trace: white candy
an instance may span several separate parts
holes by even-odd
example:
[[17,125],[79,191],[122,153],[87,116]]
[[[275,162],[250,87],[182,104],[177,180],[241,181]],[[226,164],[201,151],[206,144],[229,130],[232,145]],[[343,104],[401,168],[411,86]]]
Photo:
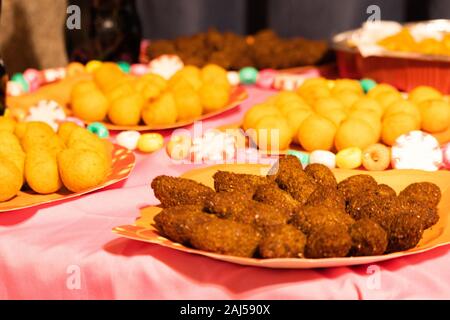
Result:
[[239,73],[235,71],[228,71],[227,74],[228,82],[229,82],[231,86],[235,86],[239,85],[240,81]]
[[439,143],[436,138],[429,134],[427,134],[421,131],[412,131],[407,134],[402,135],[396,140],[391,152],[391,162],[394,169],[413,169],[429,171],[437,171],[443,163],[443,155]]
[[66,115],[63,108],[56,102],[51,100],[40,100],[37,105],[33,106],[29,109],[28,113],[24,120],[27,122],[34,121],[39,121],[44,122],[51,126],[55,132],[57,130],[60,122],[64,121],[66,119]]
[[157,74],[168,80],[173,76],[176,72],[184,67],[182,60],[178,56],[174,55],[163,55],[153,60],[149,64],[149,72],[152,73]]
[[129,150],[135,150],[137,147],[139,139],[141,135],[138,131],[124,131],[120,133],[119,133],[116,138],[117,144],[128,149]]
[[329,168],[335,168],[336,166],[336,158],[335,154],[329,151],[323,150],[316,150],[312,152],[311,152],[309,160],[311,164],[315,163],[322,164],[328,167]]

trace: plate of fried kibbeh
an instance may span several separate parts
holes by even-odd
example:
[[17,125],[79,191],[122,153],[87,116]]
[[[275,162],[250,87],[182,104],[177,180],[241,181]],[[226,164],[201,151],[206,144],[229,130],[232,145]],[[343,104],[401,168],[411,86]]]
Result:
[[192,170],[179,177],[159,176],[152,181],[151,186],[161,205],[144,208],[135,224],[116,227],[112,231],[126,238],[157,244],[181,251],[198,254],[212,258],[237,264],[271,268],[291,268],[304,269],[367,264],[423,252],[450,243],[450,228],[447,223],[450,210],[450,171],[429,172],[413,170],[393,170],[373,172],[353,170],[331,169],[319,164],[312,164],[304,168],[295,156],[281,156],[274,166],[254,164],[225,164]]

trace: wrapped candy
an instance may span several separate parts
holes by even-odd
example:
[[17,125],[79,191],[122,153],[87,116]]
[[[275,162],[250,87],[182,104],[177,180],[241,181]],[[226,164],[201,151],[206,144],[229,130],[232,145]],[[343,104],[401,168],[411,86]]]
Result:
[[239,73],[235,71],[229,71],[227,72],[227,76],[228,82],[229,82],[231,86],[235,86],[239,85],[240,81]]
[[174,55],[162,55],[157,58],[152,60],[149,64],[149,72],[157,74],[168,80],[173,76],[176,72],[184,67],[182,60],[178,56]]
[[141,135],[138,141],[138,145],[137,146],[139,151],[146,153],[149,153],[154,152],[160,149],[164,146],[164,140],[162,135],[158,133],[147,133]]
[[35,69],[27,69],[23,74],[23,76],[28,83],[29,85],[29,91],[34,91],[38,89],[44,80],[42,75],[41,72]]
[[310,153],[310,162],[311,164],[315,163],[322,164],[326,166],[331,169],[336,167],[336,155],[333,153],[329,151],[325,150],[316,150]]
[[6,91],[8,96],[19,96],[24,93],[24,91],[22,86],[20,83],[13,81],[9,81],[7,82]]
[[99,122],[93,122],[88,125],[87,130],[98,136],[100,138],[104,139],[109,137],[109,131],[104,124],[103,124]]
[[66,119],[66,115],[63,108],[56,102],[51,100],[40,100],[36,105],[31,107],[28,111],[28,113],[25,118],[25,122],[37,121],[41,121],[46,123],[52,127],[56,131],[58,130],[59,124]]
[[50,83],[65,78],[66,74],[66,68],[53,68],[51,69],[47,69],[42,71],[44,81],[47,83]]
[[336,163],[337,167],[344,169],[355,169],[361,166],[362,162],[362,150],[356,147],[350,147],[339,151],[336,155]]
[[137,131],[132,130],[134,131],[123,131],[116,136],[116,140],[117,144],[128,149],[129,150],[134,150],[137,148],[139,140],[141,136],[141,134]]
[[443,157],[443,164],[444,168],[449,169],[450,169],[450,143],[448,143],[442,147]]
[[391,162],[394,169],[413,169],[429,171],[435,171],[439,169],[443,162],[443,153],[436,138],[431,135],[421,131],[415,130],[401,136],[397,138],[391,150]]
[[258,75],[256,82],[256,85],[262,88],[267,89],[271,89],[275,81],[276,71],[272,69],[264,69],[259,72]]
[[137,76],[141,76],[147,74],[149,71],[149,69],[148,65],[144,64],[132,64],[131,67],[131,71],[130,69],[131,74]]

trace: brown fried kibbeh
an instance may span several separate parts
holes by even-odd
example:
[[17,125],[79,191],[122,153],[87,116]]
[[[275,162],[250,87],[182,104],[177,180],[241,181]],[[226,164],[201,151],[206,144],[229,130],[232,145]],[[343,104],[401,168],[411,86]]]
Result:
[[253,226],[226,219],[215,219],[202,224],[197,225],[192,234],[191,243],[193,247],[201,250],[228,255],[244,257],[252,257],[258,248],[259,243],[261,239],[261,235]]
[[334,175],[330,169],[326,166],[322,164],[314,163],[315,164],[310,164],[305,168],[305,172],[315,183],[324,187],[328,187],[336,189],[337,187],[337,181]]
[[420,218],[415,214],[411,212],[405,212],[407,213],[399,214],[394,218],[390,225],[389,236],[389,240],[387,249],[387,253],[407,250],[416,247],[422,237],[424,229]]
[[292,224],[298,228],[304,233],[308,235],[326,226],[332,227],[340,225],[347,229],[354,223],[354,220],[347,214],[343,211],[340,210],[322,206],[305,206],[294,213],[292,220]]
[[285,224],[289,221],[290,217],[289,213],[282,209],[271,206],[257,201],[252,200],[247,203],[246,208],[238,214],[230,216],[230,219],[239,222],[255,226],[257,228],[262,231],[269,227],[276,225]]
[[441,198],[441,192],[438,186],[432,183],[428,182],[420,182],[411,184],[401,191],[399,195],[400,198],[404,198],[408,200],[429,206],[437,206]]
[[238,191],[246,195],[251,199],[256,189],[259,185],[267,184],[268,182],[267,178],[262,176],[247,174],[243,174],[235,173],[224,171],[218,171],[213,175],[214,183],[214,187],[217,192],[227,192]]
[[383,254],[386,250],[388,243],[388,237],[386,231],[374,221],[370,219],[366,218],[362,218],[354,223],[349,229],[349,233],[352,239],[352,247],[350,251],[350,256],[364,256],[379,255]]
[[213,215],[210,215],[206,213],[202,212],[202,206],[190,205],[182,205],[164,209],[158,214],[154,218],[155,225],[158,231],[164,236],[176,242],[184,244],[189,244],[193,230],[198,224],[202,224],[218,218]]
[[345,211],[345,201],[341,194],[335,188],[327,186],[317,186],[313,193],[309,196],[307,201],[305,205],[308,206],[323,206],[331,208],[339,209],[340,210]]
[[214,190],[202,184],[189,179],[162,175],[157,177],[152,181],[151,186],[154,191],[155,197],[161,202],[161,206],[165,208],[180,205],[203,205],[206,199],[214,195]]
[[372,176],[363,174],[359,174],[357,175],[351,176],[338,183],[337,188],[344,198],[345,201],[347,202],[355,196],[359,196],[363,194],[376,189],[378,185],[376,181]]
[[206,200],[205,204],[205,208],[208,212],[213,213],[217,215],[222,218],[230,218],[231,216],[235,216],[244,210],[247,206],[250,200],[247,195],[238,191],[225,192],[216,192],[213,196]]
[[269,228],[265,231],[259,246],[259,253],[262,258],[301,258],[304,254],[304,248],[306,244],[306,236],[298,229],[291,225],[277,225]]
[[255,192],[253,199],[257,201],[261,202],[286,211],[291,215],[300,205],[300,203],[294,199],[293,199],[291,195],[285,191],[279,188],[277,184],[273,183],[258,186]]
[[352,246],[352,240],[346,227],[342,225],[333,225],[335,226],[326,225],[316,230],[308,236],[305,251],[305,256],[308,258],[313,258],[315,259],[320,258],[343,257],[347,256]]
[[303,167],[301,163],[297,157],[292,155],[288,155],[284,156],[280,156],[280,157],[276,163],[271,167],[267,175],[268,178],[272,180],[276,180],[279,172],[288,171],[303,171]]

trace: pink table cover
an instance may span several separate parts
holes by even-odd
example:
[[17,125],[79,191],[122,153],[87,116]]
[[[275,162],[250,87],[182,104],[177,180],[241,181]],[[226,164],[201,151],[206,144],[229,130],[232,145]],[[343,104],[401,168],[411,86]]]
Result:
[[[175,165],[170,162],[164,150],[148,155],[137,155],[136,167],[127,181],[73,200],[7,213],[0,213],[0,299],[7,299],[446,299],[450,298],[450,255],[446,246],[426,253],[384,262],[377,265],[308,270],[278,270],[241,266],[180,252],[154,245],[120,238],[110,231],[114,226],[134,223],[141,207],[157,203],[149,186],[150,181],[157,175],[164,174],[177,176],[190,169],[192,165]],[[252,105],[263,100],[274,92],[249,87],[249,100],[237,109],[207,121],[203,127],[210,128],[239,121],[245,111]]]

